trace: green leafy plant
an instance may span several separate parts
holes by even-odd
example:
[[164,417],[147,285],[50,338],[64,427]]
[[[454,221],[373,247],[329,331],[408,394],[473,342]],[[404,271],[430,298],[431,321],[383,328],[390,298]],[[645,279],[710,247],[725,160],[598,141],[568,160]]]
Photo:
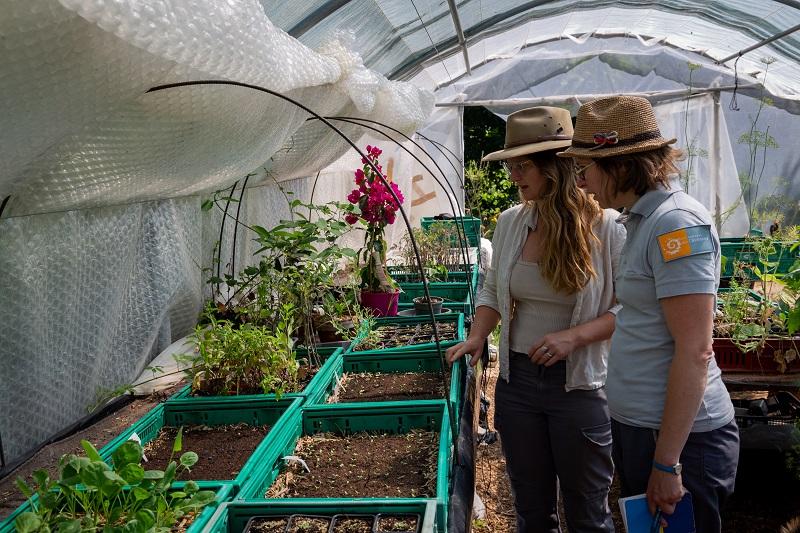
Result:
[[197,327],[193,336],[198,354],[179,356],[179,361],[190,363],[187,372],[191,379],[193,392],[205,395],[233,395],[259,393],[274,394],[279,398],[283,393],[297,391],[299,363],[294,354],[292,337],[294,308],[289,302],[279,306],[279,319],[273,328],[249,324],[237,326],[228,321],[216,319],[213,315],[208,317],[209,325]]
[[[352,261],[358,255],[354,250],[338,245],[338,240],[350,230],[350,226],[341,220],[348,214],[353,212],[353,206],[345,203],[331,202],[321,205],[308,204],[296,199],[288,200],[291,217],[270,229],[255,225],[250,227],[260,248],[255,252],[259,262],[245,268],[237,275],[226,274],[222,277],[212,276],[208,281],[212,287],[219,284],[227,289],[225,296],[220,292],[215,297],[216,302],[207,312],[234,322],[264,326],[274,329],[282,318],[278,311],[285,302],[291,304],[293,309],[292,322],[297,329],[294,333],[311,352],[311,364],[318,364],[314,344],[314,315],[324,296],[337,288],[334,282],[335,274],[344,262]],[[356,305],[355,295],[351,292],[342,294],[351,298],[352,305]]]
[[461,250],[452,244],[458,242],[457,229],[453,223],[435,222],[426,230],[414,228],[411,235],[407,234],[403,237],[397,247],[397,255],[402,266],[397,268],[416,273],[418,277],[405,280],[409,281],[421,281],[417,264],[416,256],[411,242],[412,236],[417,245],[423,267],[428,281],[448,281],[448,272],[461,270]]
[[[145,470],[141,464],[143,453],[141,445],[133,441],[124,442],[113,454],[111,463],[106,463],[91,443],[83,439],[82,445],[87,456],[65,455],[59,461],[59,478],[54,481],[44,469],[34,472],[34,488],[21,479],[17,478],[17,486],[30,501],[34,511],[22,513],[15,521],[16,530],[21,533],[28,533],[56,531],[62,532],[147,533],[167,532],[180,519],[191,513],[196,513],[215,499],[214,491],[200,490],[197,482],[187,481],[182,489],[170,489],[178,474],[196,464],[198,457],[194,452],[183,453],[177,462],[171,458],[166,470]],[[172,449],[174,453],[181,451],[181,430]]]
[[[759,357],[770,339],[788,339],[793,341],[800,328],[800,307],[798,300],[800,293],[800,263],[795,262],[789,269],[784,267],[789,257],[795,256],[800,236],[799,227],[790,227],[772,236],[750,236],[746,242],[752,251],[754,260],[748,263],[736,260],[734,264],[734,275],[728,290],[720,295],[720,309],[715,327],[717,336],[729,337],[742,352],[755,352]],[[791,354],[786,351],[776,351],[775,356],[782,368],[797,356],[797,349]],[[749,288],[752,280],[753,289]]]

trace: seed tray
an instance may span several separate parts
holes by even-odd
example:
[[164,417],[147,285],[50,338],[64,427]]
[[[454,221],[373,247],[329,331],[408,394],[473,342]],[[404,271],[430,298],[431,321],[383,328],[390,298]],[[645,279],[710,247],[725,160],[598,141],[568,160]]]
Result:
[[213,533],[237,533],[243,531],[254,517],[277,518],[288,518],[303,515],[307,516],[324,517],[331,520],[346,516],[360,516],[373,518],[373,533],[384,533],[375,529],[380,518],[387,516],[410,516],[417,519],[417,528],[408,533],[436,533],[436,499],[382,499],[345,500],[305,499],[281,500],[240,500],[223,504],[218,508],[208,524],[206,531]]
[[[364,342],[365,332],[351,345],[349,353],[357,352],[366,353],[376,353],[399,352],[417,350],[435,350],[436,346],[430,317],[392,317],[376,320],[375,328],[379,329],[383,328],[385,335],[377,346],[367,346]],[[444,349],[463,341],[465,337],[464,320],[464,315],[460,313],[450,313],[442,315],[437,315],[436,321],[440,337],[440,347]],[[401,345],[388,347],[390,340]]]

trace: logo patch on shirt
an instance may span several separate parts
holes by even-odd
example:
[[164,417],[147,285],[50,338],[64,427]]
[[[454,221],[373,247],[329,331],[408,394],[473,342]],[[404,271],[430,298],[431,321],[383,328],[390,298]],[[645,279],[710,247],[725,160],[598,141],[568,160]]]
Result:
[[703,253],[708,253],[713,251],[713,246],[711,234],[709,226],[695,226],[677,230],[667,233],[658,236],[658,241],[663,260],[667,262],[680,258]]

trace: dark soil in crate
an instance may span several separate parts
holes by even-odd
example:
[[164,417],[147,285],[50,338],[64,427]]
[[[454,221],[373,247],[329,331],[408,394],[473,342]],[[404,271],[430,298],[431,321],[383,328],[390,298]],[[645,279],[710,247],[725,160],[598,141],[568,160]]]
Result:
[[[374,329],[371,335],[377,337],[377,340],[366,339],[353,348],[353,351],[360,351],[391,348],[407,346],[418,344],[432,343],[436,341],[432,324],[427,323],[404,325],[390,325],[380,326]],[[457,330],[457,324],[453,322],[436,323],[440,342],[444,342],[456,340]]]
[[391,516],[380,516],[376,531],[383,532],[402,532],[406,533],[411,532],[416,532],[418,525],[418,518],[415,516],[403,516],[399,517]]
[[445,391],[442,374],[437,372],[427,372],[423,373],[372,373],[346,374],[341,383],[337,397],[338,403],[432,399],[440,399],[444,397]]
[[288,532],[307,533],[327,533],[331,531],[335,533],[371,533],[373,530],[374,516],[337,516],[332,518],[309,516],[295,515],[290,518],[286,517],[272,517],[254,518],[246,531],[250,533],[284,533],[289,525]]
[[173,445],[178,429],[173,427],[163,427],[159,435],[145,446],[145,455],[148,460],[146,468],[150,470],[166,470],[171,454],[176,462],[181,454],[187,451],[198,453],[199,460],[189,471],[185,471],[178,476],[178,480],[230,480],[235,478],[254,451],[269,431],[269,426],[251,426],[244,424],[221,426],[185,426],[183,430],[182,451],[172,454]]
[[297,497],[323,498],[328,497],[348,498],[379,497],[407,498],[412,497],[435,497],[439,433],[424,431],[413,431],[402,435],[375,435],[364,433],[347,436],[325,434],[303,437],[298,442],[294,453],[307,463],[311,472],[306,472],[301,466],[295,463],[286,471],[280,475],[267,494],[268,498]]

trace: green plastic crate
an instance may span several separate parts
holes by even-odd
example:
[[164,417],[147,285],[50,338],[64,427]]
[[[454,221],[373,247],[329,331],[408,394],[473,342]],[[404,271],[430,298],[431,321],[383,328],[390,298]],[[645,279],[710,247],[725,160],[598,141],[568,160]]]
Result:
[[[451,313],[463,313],[465,317],[469,317],[473,315],[473,305],[471,302],[455,303],[452,302],[443,304],[443,309],[449,309]],[[414,304],[409,302],[398,304],[398,312],[414,309]],[[423,315],[414,315],[415,318],[424,316],[429,317],[427,313]],[[437,320],[442,313],[437,313]]]
[[[390,275],[396,282],[422,282],[417,266],[392,265],[387,267]],[[469,266],[462,264],[458,269],[448,271],[444,281],[451,282],[464,282],[468,280],[477,281],[478,268],[475,263]]]
[[[441,368],[441,360],[435,350],[414,350],[409,352],[372,354],[361,352],[353,352],[346,355],[343,362],[344,372],[349,373],[394,373],[417,372],[439,372]],[[451,367],[449,394],[449,401],[455,412],[455,419],[459,421],[460,409],[460,400],[462,396],[462,375],[464,371],[464,357],[455,362]],[[357,402],[361,405],[370,405],[377,402]]]
[[388,499],[341,500],[337,499],[327,500],[310,499],[274,500],[243,500],[223,504],[216,510],[205,531],[211,533],[240,533],[253,516],[288,516],[294,514],[303,514],[321,516],[333,516],[337,514],[371,515],[384,514],[411,514],[420,516],[420,533],[434,533],[436,529],[436,499],[397,499],[389,500]]
[[[432,217],[422,217],[421,222],[421,226],[423,230],[428,230],[432,225],[437,223],[452,224],[457,224],[462,228],[469,246],[474,247],[479,246],[481,234],[481,222],[479,218],[471,217],[455,217],[450,219],[438,220]],[[460,246],[460,241],[458,235],[454,235],[451,239],[452,246]],[[459,234],[462,234],[462,230],[459,228]],[[460,225],[463,220],[463,226]]]
[[[334,369],[340,366],[339,362],[344,351],[343,347],[337,347],[325,355],[319,354],[325,358],[324,364],[302,391],[293,393],[285,393],[280,397],[289,399],[300,398],[308,399],[314,403],[322,402],[331,393],[337,378],[333,374]],[[223,401],[234,398],[257,399],[276,398],[275,394],[256,394],[252,395],[226,396],[200,396],[196,398],[212,398]],[[167,403],[180,405],[182,400],[195,397],[191,396],[191,386],[187,385],[170,398]]]
[[[378,354],[403,352],[425,350],[436,350],[436,343],[432,342],[392,348],[387,348],[376,350],[367,350],[355,352],[354,350],[366,333],[362,331],[345,353]],[[442,350],[461,342],[466,338],[464,314],[459,313],[450,313],[446,314],[436,315],[436,319],[437,323],[456,323],[456,339],[451,341],[442,341],[440,344]],[[376,319],[376,327],[393,324],[403,325],[425,323],[430,323],[430,317],[398,317],[400,316]]]
[[[446,531],[449,492],[448,483],[450,477],[452,440],[445,402],[441,400],[419,400],[404,402],[386,402],[370,404],[335,404],[304,406],[300,412],[294,412],[288,423],[293,424],[293,430],[285,433],[285,439],[271,450],[271,454],[264,457],[257,470],[239,492],[236,501],[261,499],[269,503],[280,501],[326,502],[346,504],[365,500],[361,499],[270,499],[264,500],[263,496],[279,474],[284,463],[282,457],[293,454],[297,441],[301,436],[319,433],[330,433],[345,435],[366,431],[393,434],[404,434],[415,428],[439,432],[439,442],[436,497],[437,513],[437,531]],[[380,499],[386,502],[396,501],[392,498]]]
[[[737,261],[745,263],[758,265],[760,269],[765,270],[757,254],[752,245],[752,241],[744,238],[720,238],[722,256],[726,258],[725,264],[720,277],[727,278],[733,277],[734,263]],[[785,242],[775,242],[777,251],[769,257],[769,261],[777,261],[776,273],[788,273],[800,256],[800,248],[791,251],[793,243]],[[744,269],[750,279],[757,279],[751,269]]]
[[[187,530],[187,533],[198,533],[205,530],[205,527],[215,513],[217,507],[222,504],[231,500],[234,494],[234,486],[229,483],[223,483],[203,481],[198,481],[197,483],[201,490],[213,490],[217,493],[214,501],[204,508],[202,512],[197,516]],[[31,501],[37,502],[39,496],[35,495],[32,499],[22,504],[10,515],[0,523],[0,533],[12,533],[16,530],[14,524],[16,517],[25,512],[31,511]],[[182,488],[186,482],[176,482],[171,486],[176,489]]]
[[213,397],[192,397],[165,403],[158,406],[100,450],[100,455],[105,460],[109,460],[117,447],[129,439],[135,431],[143,445],[155,438],[163,426],[178,426],[196,424],[212,426],[242,423],[253,425],[272,425],[271,429],[243,466],[236,478],[229,480],[208,480],[220,483],[230,483],[234,485],[234,492],[245,483],[259,462],[276,440],[280,440],[286,430],[287,419],[291,419],[293,413],[299,411],[304,398],[283,398],[279,400],[264,397],[257,399],[241,397],[231,397],[221,401]]
[[[449,303],[467,303],[471,301],[471,294],[470,285],[466,282],[432,282],[428,284],[428,291],[431,296],[437,296],[443,298],[443,306],[447,308]],[[424,284],[420,282],[412,282],[406,283],[402,282],[398,284],[402,290],[399,296],[399,303],[413,303],[413,299],[418,297],[425,296]]]

